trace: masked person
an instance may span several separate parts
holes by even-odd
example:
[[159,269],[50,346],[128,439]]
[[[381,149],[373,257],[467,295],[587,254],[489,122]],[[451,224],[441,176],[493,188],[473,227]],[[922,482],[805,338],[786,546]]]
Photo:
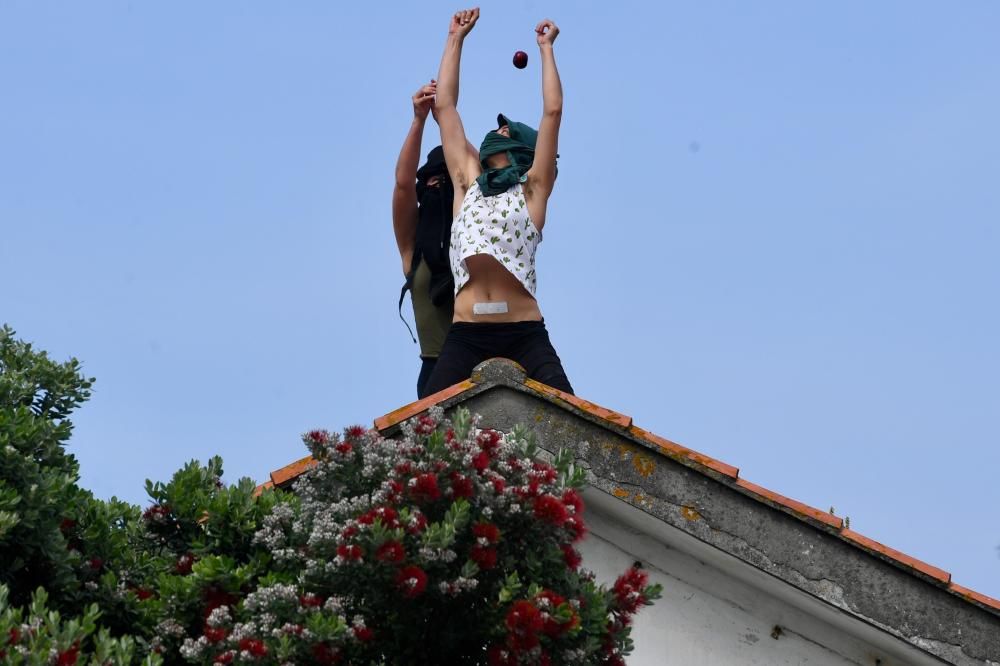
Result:
[[558,136],[562,110],[562,91],[552,48],[559,31],[553,21],[541,21],[535,29],[542,67],[543,114],[538,130],[498,115],[498,128],[487,134],[476,156],[469,154],[464,127],[457,110],[461,51],[465,40],[479,18],[479,9],[459,11],[451,19],[435,97],[435,116],[441,131],[444,154],[454,191],[450,252],[450,262],[455,292],[454,319],[425,392],[431,394],[469,377],[476,364],[495,356],[508,357],[523,366],[528,377],[570,393],[574,392],[548,336],[535,294],[536,280],[535,255],[546,220],[547,203],[555,183]]
[[424,388],[437,360],[453,317],[453,283],[449,261],[450,230],[454,193],[440,145],[431,150],[424,165],[418,168],[422,136],[427,116],[432,108],[436,87],[433,81],[413,95],[414,118],[397,160],[394,192],[392,202],[393,227],[406,281],[400,295],[399,308],[402,319],[402,305],[407,291],[411,292],[415,324],[419,341],[421,366],[417,382],[417,398],[425,397]]

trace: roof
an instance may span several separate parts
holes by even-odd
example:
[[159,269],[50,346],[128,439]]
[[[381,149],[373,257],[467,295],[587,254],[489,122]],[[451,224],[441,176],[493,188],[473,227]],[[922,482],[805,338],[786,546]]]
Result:
[[[740,532],[747,511],[775,511],[793,519],[782,534],[808,540],[808,552],[815,546],[835,557],[842,571],[876,567],[883,562],[904,577],[881,571],[881,584],[912,588],[907,594],[920,601],[910,611],[930,614],[929,600],[920,596],[943,591],[947,597],[932,600],[960,613],[976,610],[976,623],[985,632],[1000,637],[1000,601],[955,583],[950,573],[849,529],[840,517],[785,496],[740,477],[738,468],[641,428],[628,416],[527,378],[522,368],[507,359],[492,359],[477,366],[469,379],[375,419],[373,427],[388,437],[398,434],[400,424],[438,404],[445,410],[464,403],[493,427],[522,422],[552,439],[584,442],[575,455],[589,459],[592,470],[600,471],[591,481],[606,492],[738,557],[803,589],[810,587],[798,572],[785,572],[786,562],[767,562],[769,544],[776,536]],[[287,487],[313,464],[307,456],[271,473],[270,480],[260,487]],[[911,615],[870,619],[882,600],[870,599],[864,619],[884,628],[911,624]],[[967,617],[955,619],[957,635],[964,638],[975,632]],[[844,610],[843,590],[825,600]],[[984,650],[1000,649],[1000,638],[993,637]],[[853,587],[871,587],[868,580],[862,584],[845,572]],[[965,646],[955,636],[933,640]],[[817,562],[804,560],[801,565],[814,571]],[[728,504],[714,500],[722,494],[729,495]],[[832,574],[825,571],[813,578],[827,580]],[[943,609],[933,606],[939,622]],[[818,588],[806,590],[823,598]],[[677,465],[661,465],[665,458]],[[667,483],[666,472],[676,474]],[[743,518],[731,517],[742,511]],[[765,564],[758,561],[763,552]]]

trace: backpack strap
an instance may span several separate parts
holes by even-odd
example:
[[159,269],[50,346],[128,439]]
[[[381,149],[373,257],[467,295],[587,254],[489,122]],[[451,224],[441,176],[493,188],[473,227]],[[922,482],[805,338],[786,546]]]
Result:
[[415,345],[417,342],[412,330],[402,313],[402,306],[405,299],[406,292],[412,290],[413,281],[420,259],[419,249],[415,246],[412,260],[411,261],[411,271],[406,275],[406,279],[401,289],[398,305],[398,310],[400,318],[406,327]]

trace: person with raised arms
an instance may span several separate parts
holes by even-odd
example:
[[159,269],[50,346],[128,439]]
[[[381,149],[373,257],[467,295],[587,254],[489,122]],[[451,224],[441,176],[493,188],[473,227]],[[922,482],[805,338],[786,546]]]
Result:
[[552,47],[560,30],[551,20],[542,20],[535,29],[542,67],[542,117],[537,130],[498,114],[497,129],[487,133],[476,156],[470,153],[463,123],[457,110],[461,53],[465,41],[481,14],[477,8],[457,12],[452,16],[437,83],[435,109],[449,175],[455,193],[450,242],[450,261],[455,297],[453,322],[425,390],[429,395],[469,377],[474,366],[491,357],[507,357],[519,363],[530,378],[572,394],[573,390],[548,335],[537,299],[535,255],[546,221],[547,204],[555,183],[557,150],[563,95]]

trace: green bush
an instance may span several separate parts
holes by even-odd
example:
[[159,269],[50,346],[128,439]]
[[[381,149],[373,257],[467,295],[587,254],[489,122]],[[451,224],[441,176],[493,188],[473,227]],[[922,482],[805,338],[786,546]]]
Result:
[[620,665],[631,649],[631,615],[660,595],[641,570],[629,569],[610,589],[599,586],[581,565],[576,545],[585,532],[579,488],[584,476],[567,453],[545,463],[525,430],[505,434],[477,428],[477,417],[459,409],[451,422],[438,409],[405,425],[398,441],[355,426],[340,436],[316,429],[303,437],[317,464],[296,483],[294,494],[270,489],[258,494],[250,478],[224,485],[222,459],[187,463],[166,483],[145,483],[151,504],[143,510],[115,499],[100,501],[78,486],[78,464],[65,450],[72,411],[89,397],[93,380],[83,377],[77,360],[55,363],[4,328],[0,330],[0,662],[15,664],[72,664],[247,663],[395,664],[456,663],[501,666],[584,663]]

